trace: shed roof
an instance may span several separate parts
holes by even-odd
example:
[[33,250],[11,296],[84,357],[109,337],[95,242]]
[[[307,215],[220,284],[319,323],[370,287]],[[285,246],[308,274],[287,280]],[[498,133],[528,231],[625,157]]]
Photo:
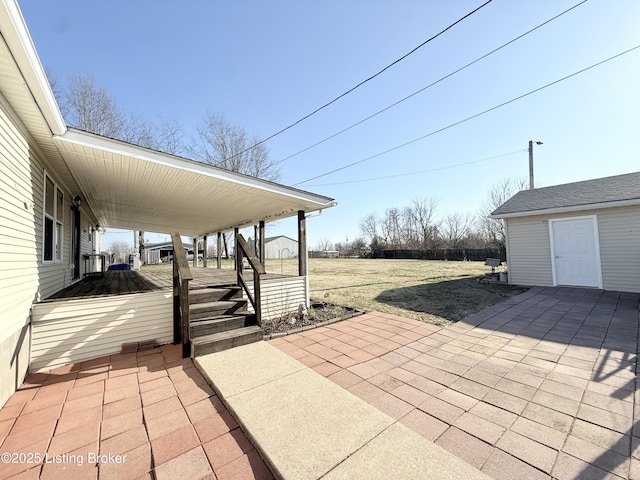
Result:
[[520,191],[491,213],[492,218],[503,218],[565,212],[640,204],[640,172],[626,174],[583,181],[529,190]]
[[271,242],[280,238],[285,238],[293,242],[296,242],[297,244],[297,240],[296,240],[284,235],[277,235],[279,236],[265,237],[265,244]]

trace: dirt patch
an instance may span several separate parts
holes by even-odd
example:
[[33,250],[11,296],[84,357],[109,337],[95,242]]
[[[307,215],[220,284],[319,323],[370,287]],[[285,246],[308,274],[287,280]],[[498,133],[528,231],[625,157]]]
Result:
[[299,330],[307,326],[323,324],[329,323],[333,321],[338,321],[345,318],[349,318],[362,312],[352,308],[329,304],[325,302],[311,300],[311,305],[309,309],[298,308],[298,311],[285,315],[267,320],[263,320],[261,325],[265,335],[270,335],[287,332],[294,330]]

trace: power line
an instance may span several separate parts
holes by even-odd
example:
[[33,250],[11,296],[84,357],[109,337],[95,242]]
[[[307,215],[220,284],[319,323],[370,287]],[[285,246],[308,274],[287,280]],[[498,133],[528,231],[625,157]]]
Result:
[[366,83],[372,80],[396,64],[408,57],[422,47],[440,36],[481,9],[494,0],[488,0],[484,3],[428,39],[423,42],[401,57],[397,59],[379,71],[333,99],[291,124],[283,128],[277,132],[254,144],[242,151],[234,155],[226,160],[230,160],[268,141],[290,129],[349,94]]
[[570,11],[587,2],[589,0],[584,0],[579,3],[560,13],[535,27],[494,49],[469,63],[446,75],[424,87],[386,107],[347,127],[309,146],[274,163],[276,165],[288,160],[344,133],[361,124],[394,107],[432,87],[486,58],[540,28],[562,16]]
[[412,140],[357,161],[297,183],[292,185],[297,186],[308,182],[331,174],[378,157],[417,142],[478,117],[495,110],[540,91],[568,79],[587,71],[640,48],[640,44],[627,50],[566,76],[507,101],[478,113],[451,124]]
[[451,165],[450,165],[423,170],[398,174],[361,179],[338,182],[319,184],[306,185],[309,187],[339,185],[344,184],[359,183],[394,178],[420,174],[443,170],[479,163],[520,153],[527,151],[529,149],[522,149],[482,159]]

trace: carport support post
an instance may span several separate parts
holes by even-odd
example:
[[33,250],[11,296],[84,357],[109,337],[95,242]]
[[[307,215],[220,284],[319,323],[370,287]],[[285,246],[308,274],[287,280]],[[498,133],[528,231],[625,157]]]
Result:
[[306,219],[305,212],[301,209],[298,213],[298,256],[299,276],[307,276],[308,272],[307,249],[306,226]]
[[265,264],[265,223],[262,219],[259,223],[259,253],[258,251],[260,261],[264,266]]
[[217,250],[216,248],[217,256],[217,269],[221,269],[222,248],[222,234],[221,232],[217,232]]
[[258,226],[254,224],[254,240],[253,244],[254,254],[258,257],[260,256],[259,251],[258,234],[259,236],[258,230]]
[[[239,228],[235,227],[237,228],[234,228],[234,244],[237,244],[237,237],[239,233]],[[237,253],[235,248],[234,246],[234,251],[233,256],[235,261],[234,262],[234,269],[238,270],[237,269],[237,262],[236,255]]]
[[193,266],[197,268],[198,262],[197,241],[197,238],[194,237],[193,240]]
[[208,254],[207,256],[208,251],[207,240],[207,235],[204,235],[203,240],[203,248],[204,252],[203,257],[203,267],[207,268],[207,260]]

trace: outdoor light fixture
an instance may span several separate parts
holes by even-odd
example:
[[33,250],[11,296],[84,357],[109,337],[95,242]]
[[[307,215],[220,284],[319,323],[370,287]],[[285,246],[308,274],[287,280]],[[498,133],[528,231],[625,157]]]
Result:
[[533,146],[534,144],[538,145],[542,145],[544,143],[541,141],[531,141],[530,139],[528,148],[529,156],[529,182],[530,184],[529,189],[532,190],[534,189],[534,176],[533,155]]
[[74,205],[79,208],[81,206],[82,202],[82,200],[80,196],[78,194],[73,200]]

